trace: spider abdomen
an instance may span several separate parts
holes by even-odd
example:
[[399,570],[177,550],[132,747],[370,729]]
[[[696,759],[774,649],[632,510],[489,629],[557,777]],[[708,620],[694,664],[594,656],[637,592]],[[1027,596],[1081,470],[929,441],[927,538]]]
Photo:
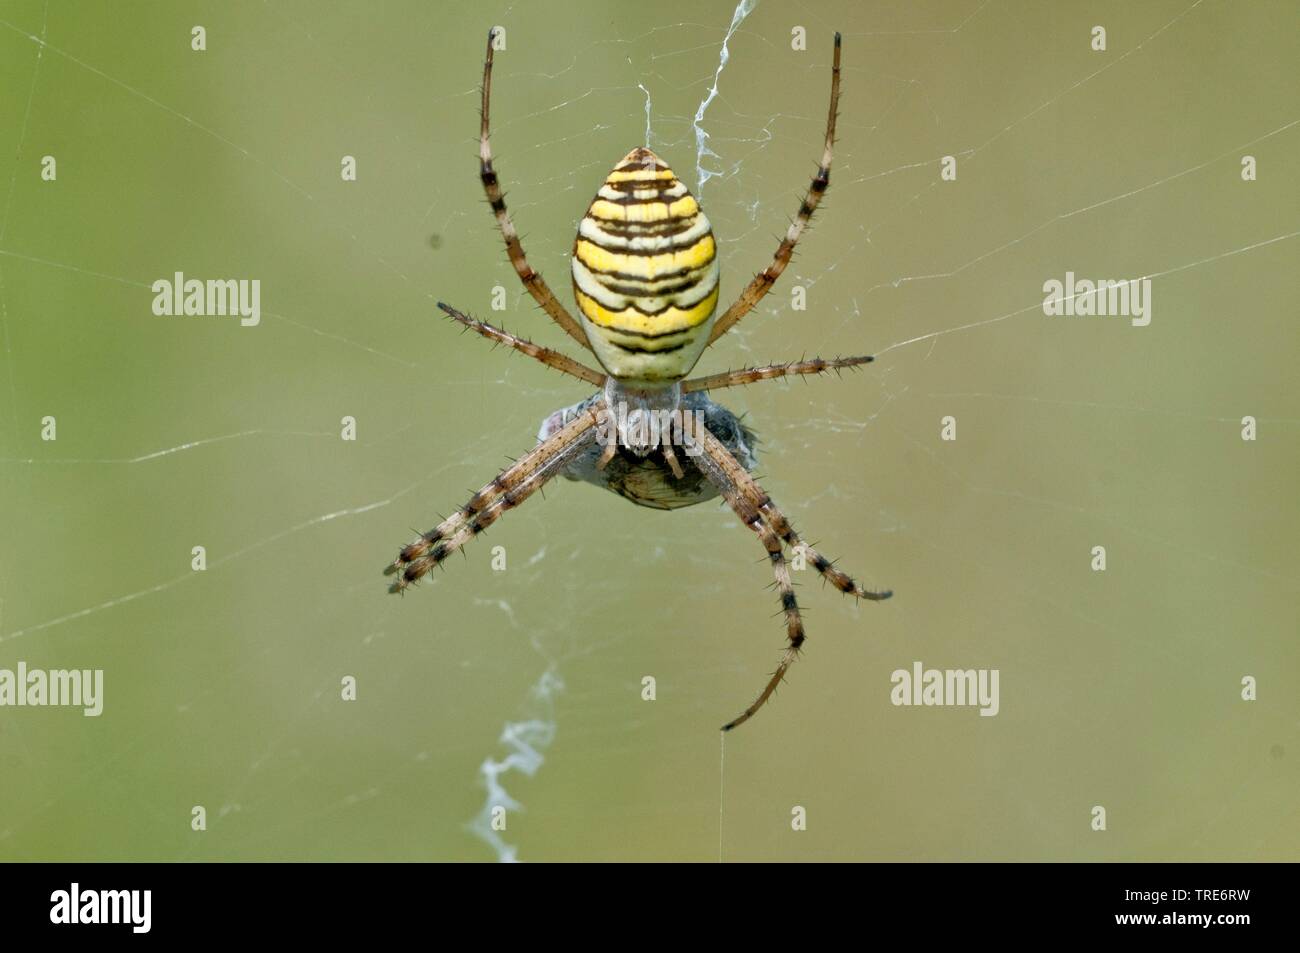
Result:
[[572,260],[573,283],[583,329],[601,365],[615,378],[643,387],[663,386],[684,377],[695,364],[708,341],[718,298],[718,260],[711,225],[686,187],[650,149],[638,148],[628,153],[610,173],[580,223]]

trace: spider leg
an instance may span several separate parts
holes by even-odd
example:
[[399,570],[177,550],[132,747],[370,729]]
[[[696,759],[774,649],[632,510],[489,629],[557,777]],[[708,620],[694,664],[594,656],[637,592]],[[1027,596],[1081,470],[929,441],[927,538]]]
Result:
[[679,480],[683,479],[684,472],[678,460],[670,440],[666,439],[660,445],[662,454],[674,477]]
[[780,540],[746,496],[714,458],[702,454],[696,462],[722,494],[740,520],[758,535],[768,553],[786,622],[787,644],[779,665],[755,701],[739,716],[723,726],[722,731],[730,731],[746,721],[766,703],[783,679],[788,668],[797,659],[800,648],[805,640],[803,625],[788,566]]
[[854,367],[875,361],[873,356],[826,359],[818,358],[763,366],[743,368],[722,373],[683,381],[682,386],[683,393],[705,391],[740,385],[745,385],[764,380],[775,379],[788,376],[821,374],[847,367]]
[[739,297],[714,324],[709,341],[710,345],[746,315],[768,292],[788,265],[796,245],[809,223],[829,183],[835,133],[840,85],[841,36],[835,33],[830,100],[823,155],[817,173],[813,179],[797,214],[777,248],[773,260],[764,271],[755,276]]
[[488,339],[510,347],[564,373],[600,387],[604,387],[606,375],[587,366],[556,350],[541,346],[471,317],[444,303],[438,302],[437,307],[459,323]]
[[718,439],[706,430],[700,436],[704,451],[699,459],[707,458],[726,474],[727,478],[770,525],[777,535],[794,550],[802,549],[811,559],[818,572],[842,593],[871,601],[882,601],[892,597],[892,590],[875,591],[864,588],[848,575],[835,568],[833,562],[802,540],[781,511],[753,477],[746,471]]
[[386,574],[401,573],[401,577],[390,587],[390,591],[400,592],[497,519],[501,513],[518,505],[566,466],[595,436],[593,429],[598,424],[598,411],[589,408],[539,444],[475,493],[467,503],[449,517],[402,549],[397,557],[385,570]]
[[482,87],[480,141],[480,178],[488,200],[494,213],[505,242],[509,259],[525,288],[533,298],[562,329],[585,348],[591,349],[584,333],[577,322],[562,305],[538,272],[529,265],[517,232],[509,216],[493,161],[489,140],[489,130],[491,78],[494,54],[493,41],[495,32],[494,28],[489,31]]
[[401,573],[401,578],[390,586],[390,591],[398,593],[420,579],[454,553],[462,550],[466,544],[489,527],[507,511],[521,505],[534,493],[542,489],[546,482],[562,469],[583,446],[581,442],[563,454],[553,458],[536,474],[524,482],[503,493],[493,502],[448,539],[437,545],[425,555],[408,563]]

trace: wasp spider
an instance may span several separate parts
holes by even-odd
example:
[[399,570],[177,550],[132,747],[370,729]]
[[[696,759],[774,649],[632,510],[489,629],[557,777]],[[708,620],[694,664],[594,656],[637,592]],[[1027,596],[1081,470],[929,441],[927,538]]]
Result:
[[611,171],[580,223],[570,266],[580,318],[575,320],[528,262],[505,204],[489,144],[489,108],[494,50],[490,31],[483,77],[479,176],[505,241],[508,257],[528,293],[569,336],[593,354],[602,371],[480,321],[440,302],[437,307],[468,329],[601,389],[589,398],[552,414],[542,423],[536,446],[480,489],[456,512],[403,548],[386,572],[398,575],[390,590],[400,593],[558,475],[603,486],[639,505],[669,510],[722,496],[742,522],[758,535],[772,567],[786,625],[787,643],[782,660],[755,701],[723,729],[728,731],[749,719],[772,695],[806,639],[784,547],[802,555],[841,592],[870,600],[885,600],[891,593],[864,589],[803,540],[751,474],[755,464],[752,434],[730,411],[710,400],[708,391],[793,375],[809,375],[869,363],[871,356],[804,360],[685,379],[703,352],[758,304],[782,273],[829,184],[840,80],[840,35],[835,36],[829,111],[822,160],[798,212],[767,268],[752,279],[735,302],[715,319],[719,290],[717,250],[708,218],[675,173],[647,147],[631,150]]

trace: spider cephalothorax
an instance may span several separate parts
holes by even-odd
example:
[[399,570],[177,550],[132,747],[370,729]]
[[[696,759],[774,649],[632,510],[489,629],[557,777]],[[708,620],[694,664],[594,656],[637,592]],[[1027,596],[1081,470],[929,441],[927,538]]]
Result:
[[[606,458],[600,437],[575,456],[563,473],[567,479],[588,482],[611,491],[639,505],[659,509],[676,509],[718,497],[719,489],[694,462],[695,446],[688,445],[697,427],[705,427],[748,472],[755,467],[754,434],[732,412],[700,392],[681,394],[679,387],[657,392],[628,392],[618,387],[618,382],[610,378],[605,390],[569,407],[554,412],[544,420],[537,436],[541,442],[588,409],[605,410],[611,428],[623,423],[613,455]],[[627,400],[664,393],[676,409],[677,415],[652,419],[653,409],[628,405]],[[680,457],[673,451],[679,472],[675,472],[662,444],[666,437],[669,448],[683,447]]]
[[596,484],[640,505],[673,510],[721,495],[743,523],[759,536],[772,567],[787,628],[786,654],[757,699],[723,730],[742,724],[769,699],[806,639],[785,553],[787,547],[804,558],[841,592],[876,601],[891,594],[864,589],[803,540],[752,475],[754,435],[735,415],[709,398],[707,391],[791,375],[809,375],[869,363],[872,357],[800,360],[684,380],[704,351],[761,300],[784,270],[829,183],[840,77],[840,35],[835,36],[830,105],[822,160],[802,204],[768,267],[752,279],[735,303],[717,318],[718,262],[712,230],[697,201],[663,161],[647,148],[632,149],[611,171],[579,225],[572,261],[573,284],[581,321],[574,319],[528,262],[505,205],[489,145],[489,113],[494,37],[490,31],[483,79],[479,175],[507,246],[508,257],[530,295],[569,336],[593,353],[604,372],[475,319],[441,302],[438,308],[468,328],[601,389],[587,399],[549,415],[542,423],[536,446],[482,488],[459,510],[405,547],[385,571],[398,577],[390,589],[400,593],[557,475]]

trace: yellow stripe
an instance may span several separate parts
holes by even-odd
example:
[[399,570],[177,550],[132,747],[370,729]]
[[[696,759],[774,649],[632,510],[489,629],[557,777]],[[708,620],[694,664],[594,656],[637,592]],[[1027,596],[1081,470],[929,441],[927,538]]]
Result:
[[719,293],[716,287],[697,304],[685,309],[670,307],[661,314],[650,316],[644,315],[631,308],[616,312],[607,309],[594,299],[575,288],[575,293],[581,310],[586,317],[599,327],[631,335],[639,334],[660,334],[692,328],[706,321],[716,308]]
[[648,256],[626,254],[605,248],[585,239],[580,239],[576,242],[575,255],[586,267],[602,272],[619,272],[650,280],[660,275],[686,269],[695,269],[706,265],[714,259],[716,252],[714,240],[711,234],[706,234],[692,246],[667,253]]
[[593,202],[588,212],[591,217],[608,221],[633,222],[651,222],[690,218],[700,210],[695,198],[688,194],[670,204],[655,202],[644,204],[623,205],[598,198]]
[[606,179],[606,183],[613,184],[630,181],[670,181],[675,180],[675,175],[670,168],[657,172],[652,169],[637,168],[636,171],[612,171]]

